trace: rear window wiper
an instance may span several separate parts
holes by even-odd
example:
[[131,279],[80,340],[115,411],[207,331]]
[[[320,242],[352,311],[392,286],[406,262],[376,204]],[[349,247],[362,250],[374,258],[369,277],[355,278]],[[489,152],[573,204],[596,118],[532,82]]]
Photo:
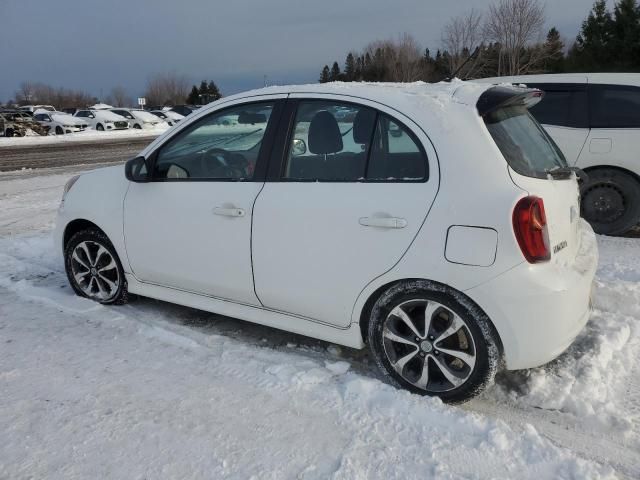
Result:
[[581,182],[587,183],[589,178],[587,174],[583,170],[578,167],[573,167],[567,166],[565,167],[556,167],[549,169],[545,169],[545,173],[549,175],[555,179],[566,179],[570,178],[571,174],[575,173],[578,178]]

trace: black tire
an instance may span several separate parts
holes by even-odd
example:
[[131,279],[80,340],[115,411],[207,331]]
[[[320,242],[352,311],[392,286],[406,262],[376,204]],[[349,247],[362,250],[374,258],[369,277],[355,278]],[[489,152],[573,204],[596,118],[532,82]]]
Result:
[[581,187],[581,214],[592,226],[595,232],[604,235],[617,235],[624,234],[640,222],[640,182],[632,175],[619,170],[611,169],[597,169],[588,172],[588,182]]
[[[391,384],[421,395],[436,396],[445,402],[453,404],[465,402],[482,392],[492,381],[501,363],[502,356],[497,333],[485,313],[469,299],[451,288],[441,284],[424,280],[413,280],[399,283],[391,287],[379,297],[372,309],[367,330],[367,338],[370,349],[378,366]],[[408,377],[413,368],[418,369],[415,376],[420,376],[425,364],[429,372],[429,379],[425,385],[425,389],[420,388],[395,370],[387,353],[385,345],[385,324],[389,318],[395,318],[391,312],[400,305],[410,305],[413,301],[440,306],[433,312],[430,331],[424,334],[423,340],[436,338],[432,344],[421,342],[413,359],[406,363],[402,370]],[[475,356],[473,368],[452,356],[439,351],[453,336],[466,338],[469,334],[474,342],[468,342],[467,351]],[[447,362],[451,368],[457,362],[463,365],[465,381],[456,387],[444,377],[442,369],[435,360]],[[466,330],[461,329],[439,341],[436,336],[443,332],[435,330],[438,322],[446,332],[454,317],[448,317],[450,311],[465,323]],[[424,353],[422,343],[430,344],[428,353]],[[400,342],[392,345],[402,346]],[[422,329],[424,327],[424,312],[423,317]],[[432,337],[429,332],[436,333]]]
[[[76,233],[71,237],[65,246],[64,251],[65,268],[68,280],[74,291],[77,295],[88,298],[103,304],[113,304],[122,305],[128,301],[127,283],[122,266],[116,251],[108,238],[101,230],[95,229],[87,229]],[[117,273],[116,287],[112,295],[103,299],[87,294],[83,288],[76,280],[73,273],[74,261],[73,254],[77,247],[84,242],[89,242],[96,245],[104,247],[115,261]],[[97,260],[95,265],[91,265],[97,267]],[[114,280],[115,276],[110,278]]]
[[136,129],[140,129],[142,128],[139,124],[135,123],[137,124],[134,124],[133,128]]
[[14,136],[14,132],[13,129],[10,128],[5,131],[5,137],[12,137]]
[[62,127],[58,126],[56,126],[55,130],[55,134],[58,135],[63,135],[64,133]]
[[96,130],[99,131],[104,131],[104,128],[102,124],[97,124],[96,126]]

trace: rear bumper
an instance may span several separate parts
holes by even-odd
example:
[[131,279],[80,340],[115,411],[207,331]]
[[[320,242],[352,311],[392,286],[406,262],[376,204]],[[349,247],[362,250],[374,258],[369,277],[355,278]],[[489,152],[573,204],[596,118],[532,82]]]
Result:
[[511,370],[536,367],[551,361],[568,348],[590,318],[592,285],[598,261],[598,253],[596,239],[591,227],[581,220],[579,237],[581,242],[574,264],[570,266],[551,263],[534,265],[524,263],[488,282],[465,292],[480,306],[494,323],[503,344],[507,368]]

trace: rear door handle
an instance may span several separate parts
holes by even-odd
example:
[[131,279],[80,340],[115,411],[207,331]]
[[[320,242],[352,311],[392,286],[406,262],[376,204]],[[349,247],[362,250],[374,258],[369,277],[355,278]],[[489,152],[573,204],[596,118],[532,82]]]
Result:
[[407,226],[407,222],[404,218],[392,217],[363,217],[359,219],[359,224],[363,226],[393,229],[399,229],[403,228]]
[[214,214],[222,216],[233,217],[245,217],[245,210],[241,208],[233,207],[214,207]]

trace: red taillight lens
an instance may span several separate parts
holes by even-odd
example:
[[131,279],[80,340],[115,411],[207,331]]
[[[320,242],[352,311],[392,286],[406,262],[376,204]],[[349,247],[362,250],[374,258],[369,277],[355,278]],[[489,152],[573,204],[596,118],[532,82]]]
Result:
[[542,199],[534,196],[530,196],[520,199],[514,208],[513,217],[513,222],[514,232],[523,254],[529,263],[536,263],[547,261],[551,258],[549,244],[549,239],[544,204]]

